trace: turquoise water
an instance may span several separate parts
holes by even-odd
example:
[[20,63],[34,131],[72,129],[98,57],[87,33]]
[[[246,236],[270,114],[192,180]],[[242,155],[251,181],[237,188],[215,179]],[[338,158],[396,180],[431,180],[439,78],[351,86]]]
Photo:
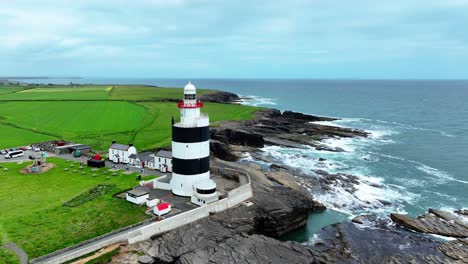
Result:
[[[243,103],[327,116],[339,117],[343,119],[329,124],[359,128],[372,132],[372,136],[368,139],[327,140],[326,144],[343,147],[347,153],[334,153],[273,147],[264,148],[265,154],[308,172],[313,169],[321,168],[332,172],[344,172],[359,176],[362,181],[355,195],[351,195],[338,188],[329,194],[315,196],[330,208],[335,210],[311,217],[308,227],[291,236],[303,241],[312,236],[321,226],[348,218],[361,213],[385,214],[393,211],[406,212],[412,215],[416,215],[426,211],[428,207],[443,209],[468,208],[468,81],[414,81],[318,80],[253,80],[191,79],[197,87],[225,90],[254,98]],[[163,79],[89,79],[72,80],[87,83],[134,83],[181,87],[189,80]],[[50,79],[38,82],[67,83],[71,80]],[[327,162],[317,162],[318,157],[326,158]]]

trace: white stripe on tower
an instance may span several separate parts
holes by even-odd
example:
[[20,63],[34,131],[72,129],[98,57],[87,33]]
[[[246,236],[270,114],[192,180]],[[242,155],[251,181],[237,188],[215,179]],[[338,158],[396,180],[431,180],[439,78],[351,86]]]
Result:
[[181,143],[173,141],[172,144],[172,148],[173,156],[174,158],[183,159],[199,159],[203,158],[208,157],[210,153],[209,146],[209,140],[206,141],[193,143]]

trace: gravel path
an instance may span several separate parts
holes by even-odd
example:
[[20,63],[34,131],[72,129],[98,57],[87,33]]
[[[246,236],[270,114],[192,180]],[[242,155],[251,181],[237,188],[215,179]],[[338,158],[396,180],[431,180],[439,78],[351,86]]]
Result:
[[28,257],[26,253],[18,246],[14,243],[12,242],[8,242],[3,245],[4,249],[5,248],[13,250],[18,257],[19,257],[20,261],[21,264],[28,264]]

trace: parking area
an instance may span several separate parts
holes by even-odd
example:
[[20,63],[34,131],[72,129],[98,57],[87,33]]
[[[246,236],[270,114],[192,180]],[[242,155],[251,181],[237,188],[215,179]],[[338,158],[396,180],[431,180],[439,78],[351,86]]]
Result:
[[[23,152],[23,156],[11,158],[6,159],[6,154],[1,154],[0,160],[0,164],[2,162],[20,162],[31,161],[34,157],[38,157],[43,151],[36,151],[30,150],[26,150],[24,151]],[[55,153],[45,152],[48,158],[49,157],[55,157]]]

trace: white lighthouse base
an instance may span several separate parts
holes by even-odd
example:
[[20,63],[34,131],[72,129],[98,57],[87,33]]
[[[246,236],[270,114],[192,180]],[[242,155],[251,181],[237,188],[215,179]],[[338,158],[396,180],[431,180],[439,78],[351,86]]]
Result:
[[182,175],[174,173],[172,174],[172,178],[170,182],[170,185],[173,193],[180,196],[191,197],[192,195],[195,191],[194,185],[198,183],[200,183],[204,181],[210,181],[210,175],[209,170],[208,172],[200,174],[194,175]]

